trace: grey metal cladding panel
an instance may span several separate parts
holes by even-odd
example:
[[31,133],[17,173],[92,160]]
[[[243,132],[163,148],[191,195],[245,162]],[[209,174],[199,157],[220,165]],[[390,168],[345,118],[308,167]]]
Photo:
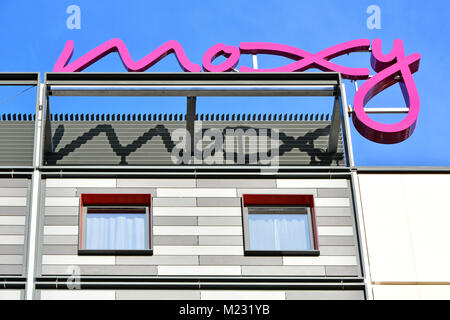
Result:
[[197,203],[197,202],[196,198],[153,198],[152,201],[152,206],[155,207],[195,207]]
[[353,225],[353,221],[352,217],[345,217],[347,216],[342,217],[336,216],[338,217],[323,217],[319,216],[321,217],[316,217],[316,221],[318,226],[351,226]]
[[77,188],[76,195],[77,196],[79,196],[84,193],[111,193],[118,194],[122,193],[127,194],[134,193],[138,193],[140,194],[145,193],[153,195],[156,195],[156,188],[105,188],[101,187],[103,188]]
[[44,207],[45,215],[55,215],[60,216],[58,215],[71,216],[78,216],[79,212],[79,207]]
[[345,246],[347,245],[352,246],[356,244],[356,240],[354,236],[319,236],[319,245],[322,246]]
[[197,221],[198,217],[181,217],[183,216],[174,217],[168,216],[170,217],[160,216],[153,216],[153,225],[156,226],[195,226],[198,224]]
[[8,178],[1,178],[0,181],[0,187],[3,188],[27,188],[29,185],[29,179]]
[[207,198],[206,198],[201,197],[197,198],[197,206],[200,207],[240,207],[241,205],[241,198],[213,198],[215,197]]
[[24,254],[24,245],[0,245],[0,255],[5,254],[5,255],[16,254]]
[[23,273],[23,266],[21,265],[0,265],[0,275],[22,275]]
[[365,300],[365,295],[363,290],[298,290],[296,291],[286,291],[286,300]]
[[0,121],[0,166],[31,166],[32,162],[34,143],[34,121]]
[[351,192],[350,189],[340,188],[335,188],[337,189],[331,188],[320,188],[322,189],[318,189],[318,197],[323,198],[334,198],[349,197],[351,196]]
[[331,277],[334,276],[357,276],[361,275],[360,268],[359,266],[325,266],[326,275]]
[[44,245],[42,250],[42,254],[47,255],[77,255],[78,253],[78,247],[75,243],[75,245]]
[[157,235],[159,236],[154,236],[152,237],[153,245],[175,245],[173,246],[180,245],[184,245],[189,246],[194,245],[198,245],[199,241],[198,240],[198,236],[177,236],[171,235],[167,236]]
[[282,257],[266,257],[234,256],[200,256],[200,265],[242,265],[265,266],[269,265],[276,266],[283,266]]
[[116,256],[116,265],[180,265],[184,266],[189,265],[199,265],[199,260],[198,256]]
[[242,275],[248,275],[271,276],[324,276],[326,275],[324,266],[242,266]]
[[[111,275],[157,275],[157,266],[141,265],[136,266],[126,265],[121,266],[117,265],[80,265],[80,273],[87,276],[96,275],[102,275],[106,276]],[[42,275],[66,275],[71,274],[72,270],[71,266],[51,265],[42,265]]]
[[44,224],[47,226],[78,226],[78,222],[79,222],[78,216],[45,216],[44,220]]
[[276,188],[276,179],[197,179],[197,187],[220,188],[226,187],[247,188]]
[[16,226],[0,225],[0,235],[24,235],[25,233],[25,226]]
[[3,187],[5,188],[0,188],[0,197],[27,197],[28,195],[28,188],[16,188],[8,187],[10,188]]
[[[109,165],[127,164],[132,165],[156,165],[161,164],[172,165],[171,152],[175,144],[170,135],[173,130],[185,127],[185,121],[113,121],[109,122],[59,121],[54,121],[52,125],[55,153],[46,158],[48,165],[60,164],[64,165],[96,165],[100,164]],[[268,129],[279,129],[280,150],[279,165],[343,165],[342,141],[340,140],[337,154],[331,157],[323,152],[328,142],[329,121],[282,121],[278,122],[264,121],[202,121],[203,129],[215,127],[220,130],[241,128]]]

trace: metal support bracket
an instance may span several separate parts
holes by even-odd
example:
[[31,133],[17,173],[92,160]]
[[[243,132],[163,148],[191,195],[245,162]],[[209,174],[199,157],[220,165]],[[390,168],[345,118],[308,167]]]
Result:
[[327,152],[330,153],[336,153],[338,144],[341,124],[341,120],[340,101],[339,96],[337,93],[335,96],[333,110],[331,120],[331,125],[330,129],[328,145]]

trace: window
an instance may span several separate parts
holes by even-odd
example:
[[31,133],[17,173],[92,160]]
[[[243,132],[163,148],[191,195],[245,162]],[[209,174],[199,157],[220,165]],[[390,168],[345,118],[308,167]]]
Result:
[[247,194],[243,196],[243,218],[244,234],[245,254],[250,255],[319,255],[314,209],[313,195],[251,195]]
[[79,242],[79,254],[109,254],[113,255],[122,254],[152,254],[151,235],[151,194],[81,194],[81,201],[80,223]]

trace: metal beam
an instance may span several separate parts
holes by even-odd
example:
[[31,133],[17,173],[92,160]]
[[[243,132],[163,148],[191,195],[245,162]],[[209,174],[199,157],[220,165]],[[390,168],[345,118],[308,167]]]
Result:
[[49,89],[49,95],[56,96],[332,96],[336,90],[336,86],[332,85],[259,85],[208,85],[203,85],[192,86],[184,85],[168,85],[164,86],[156,85],[152,86],[126,85],[128,86],[92,85],[88,86],[84,85],[73,85],[69,86],[63,85],[51,85]]
[[195,147],[195,126],[196,104],[196,97],[194,96],[188,96],[187,98],[187,102],[186,123],[186,130],[189,134],[190,140],[190,145],[191,155],[195,154],[194,153]]

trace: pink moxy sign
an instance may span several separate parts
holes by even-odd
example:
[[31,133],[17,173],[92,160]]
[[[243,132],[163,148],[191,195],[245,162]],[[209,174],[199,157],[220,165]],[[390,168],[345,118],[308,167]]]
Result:
[[[311,53],[301,49],[286,45],[266,42],[241,42],[238,47],[221,43],[215,45],[208,49],[203,56],[202,66],[191,62],[179,42],[172,40],[165,43],[138,61],[133,60],[124,42],[119,39],[112,39],[97,47],[70,63],[75,43],[71,40],[67,42],[53,69],[54,72],[79,72],[112,52],[118,52],[123,63],[128,71],[138,72],[147,70],[166,56],[174,53],[182,69],[187,72],[230,72],[238,65],[241,54],[266,54],[286,57],[293,60],[291,64],[269,69],[255,69],[244,66],[239,67],[239,72],[301,72],[313,68],[331,72],[340,72],[343,78],[354,80],[366,80],[356,93],[354,99],[354,111],[353,122],[359,133],[371,141],[388,144],[396,143],[406,140],[414,131],[418,117],[420,104],[419,97],[412,74],[418,71],[421,56],[417,52],[410,55],[405,54],[402,40],[395,40],[391,52],[387,54],[382,54],[382,43],[380,39],[376,39],[372,42],[368,39],[353,40],[336,45],[315,53]],[[380,123],[371,119],[364,110],[365,105],[376,95],[397,82],[400,84],[405,101],[410,110],[407,115],[402,121],[392,124]],[[370,70],[366,68],[356,68],[343,66],[332,62],[331,59],[355,52],[371,52],[371,65],[376,74],[370,78]],[[213,65],[213,60],[222,55],[227,59],[218,65]]]

